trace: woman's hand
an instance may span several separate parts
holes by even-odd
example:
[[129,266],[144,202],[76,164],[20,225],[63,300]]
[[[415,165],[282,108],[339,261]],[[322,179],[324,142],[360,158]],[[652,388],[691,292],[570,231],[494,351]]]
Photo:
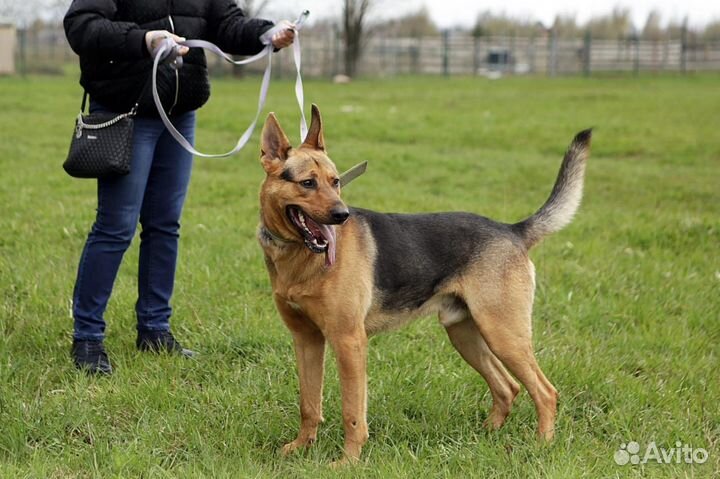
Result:
[[[145,36],[145,41],[147,49],[151,56],[153,56],[155,50],[165,38],[172,38],[176,43],[187,40],[183,37],[178,36],[166,30],[156,30],[154,31],[148,31]],[[180,56],[189,53],[189,48],[184,46],[180,46],[179,51]]]
[[295,36],[295,24],[286,20],[282,20],[278,25],[282,25],[286,27],[273,35],[271,39],[271,42],[274,48],[281,49],[289,46],[293,43]]

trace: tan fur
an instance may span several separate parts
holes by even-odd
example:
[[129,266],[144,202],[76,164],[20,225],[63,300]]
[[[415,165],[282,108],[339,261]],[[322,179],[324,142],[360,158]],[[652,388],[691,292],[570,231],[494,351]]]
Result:
[[[262,162],[267,174],[260,195],[262,226],[288,241],[279,242],[260,236],[277,308],[293,337],[299,374],[301,423],[297,438],[282,449],[285,454],[308,445],[316,439],[318,425],[322,420],[323,361],[326,341],[334,349],[337,359],[342,395],[342,412],[345,435],[343,462],[357,460],[368,437],[366,364],[368,336],[400,325],[417,317],[437,313],[452,343],[465,360],[487,380],[494,404],[487,420],[488,427],[499,428],[509,413],[519,388],[510,372],[524,384],[535,403],[539,421],[539,435],[548,439],[552,438],[556,412],[557,392],[541,371],[534,357],[531,336],[531,318],[534,289],[534,268],[524,249],[506,240],[497,240],[463,272],[440,286],[436,295],[419,308],[392,315],[383,312],[380,306],[380,296],[374,285],[374,264],[377,246],[366,226],[352,217],[337,229],[337,262],[329,269],[325,267],[323,255],[312,253],[302,244],[302,237],[286,216],[285,209],[288,204],[299,205],[316,220],[327,218],[329,210],[340,201],[340,190],[331,184],[338,172],[326,153],[319,111],[314,107],[309,136],[300,148],[292,150],[274,115],[270,115],[263,131]],[[318,189],[309,193],[296,184],[279,178],[284,168],[290,168],[299,178],[312,177],[318,180]],[[468,309],[458,310],[452,297],[461,297]]]

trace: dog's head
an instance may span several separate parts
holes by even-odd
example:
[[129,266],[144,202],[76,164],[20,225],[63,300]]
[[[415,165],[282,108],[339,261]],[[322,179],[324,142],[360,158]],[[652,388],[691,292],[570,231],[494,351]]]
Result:
[[297,148],[292,148],[275,115],[270,113],[263,128],[261,144],[261,162],[266,174],[260,194],[262,220],[267,228],[285,238],[304,242],[305,246],[315,253],[326,253],[326,264],[333,264],[335,257],[335,226],[344,223],[349,216],[349,210],[340,197],[340,181],[337,169],[326,153],[321,116],[317,106],[313,104],[311,121],[305,141]]

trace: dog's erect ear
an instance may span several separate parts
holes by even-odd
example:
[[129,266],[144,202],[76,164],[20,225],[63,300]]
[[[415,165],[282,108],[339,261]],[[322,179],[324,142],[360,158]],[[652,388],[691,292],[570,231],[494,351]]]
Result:
[[312,103],[312,112],[311,123],[309,127],[307,135],[301,147],[304,146],[318,150],[325,151],[325,145],[322,126],[322,120],[318,106]]
[[287,137],[281,127],[274,113],[270,113],[263,127],[261,143],[261,160],[266,170],[274,160],[279,160],[283,161],[287,159],[291,146]]

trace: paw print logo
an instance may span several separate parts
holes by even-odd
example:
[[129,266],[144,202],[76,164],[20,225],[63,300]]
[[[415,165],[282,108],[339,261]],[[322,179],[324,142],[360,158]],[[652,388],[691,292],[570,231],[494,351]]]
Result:
[[640,450],[640,444],[634,441],[632,441],[626,444],[624,443],[621,444],[619,449],[615,452],[614,457],[616,464],[621,466],[626,465],[629,463],[636,465],[640,463],[640,456],[637,454]]

